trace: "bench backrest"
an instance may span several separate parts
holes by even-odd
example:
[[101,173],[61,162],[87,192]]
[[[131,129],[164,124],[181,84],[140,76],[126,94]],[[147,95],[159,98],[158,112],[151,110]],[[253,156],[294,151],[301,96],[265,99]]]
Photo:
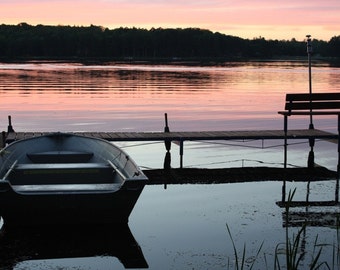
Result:
[[304,94],[298,93],[300,94],[287,94],[286,99],[285,110],[290,112],[296,110],[302,111],[303,110],[332,110],[330,111],[336,110],[340,110],[340,93],[322,93]]

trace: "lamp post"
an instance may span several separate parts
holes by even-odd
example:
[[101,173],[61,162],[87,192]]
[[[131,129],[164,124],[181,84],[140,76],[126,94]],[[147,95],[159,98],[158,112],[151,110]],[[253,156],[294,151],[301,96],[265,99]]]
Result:
[[[309,129],[314,129],[312,113],[312,87],[311,68],[311,58],[312,50],[311,39],[311,35],[306,35],[307,39],[307,52],[308,56],[309,74],[309,84],[310,104],[310,120]],[[314,168],[314,153],[313,149],[315,144],[315,140],[314,138],[310,138],[309,140],[309,144],[311,149],[309,153],[308,160],[308,168]]]
[[[306,35],[307,39],[307,51],[308,57],[309,75],[309,93],[311,96],[312,92],[312,84],[311,67],[311,56],[313,49],[312,50],[311,39],[311,35]],[[312,113],[312,107],[310,110],[311,114],[310,115],[310,122],[309,129],[314,129]],[[310,103],[312,103],[312,99],[310,99]]]

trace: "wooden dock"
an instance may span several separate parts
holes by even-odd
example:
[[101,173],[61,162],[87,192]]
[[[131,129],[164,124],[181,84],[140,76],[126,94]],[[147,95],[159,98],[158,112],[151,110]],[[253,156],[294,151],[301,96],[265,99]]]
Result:
[[[180,143],[180,148],[182,153],[184,141],[201,141],[208,140],[212,141],[221,140],[241,140],[245,141],[254,140],[276,140],[281,139],[285,140],[292,139],[322,139],[331,141],[337,143],[339,142],[339,134],[336,134],[312,128],[299,130],[287,130],[287,128],[280,130],[249,130],[227,131],[193,131],[171,132],[168,125],[168,120],[167,113],[165,113],[165,126],[163,132],[71,132],[75,134],[103,139],[109,141],[165,141],[167,150],[169,150],[170,146],[169,142],[176,141]],[[3,131],[2,134],[2,147],[14,141],[48,134],[56,132],[15,132],[12,125],[12,120],[11,116],[8,116],[8,123],[7,132]]]
[[[181,142],[186,141],[209,140],[250,140],[295,139],[319,139],[330,140],[337,143],[335,140],[339,138],[337,134],[315,129],[306,129],[302,130],[289,130],[286,135],[283,130],[261,130],[227,131],[208,131],[186,132],[71,132],[75,134],[83,135],[103,139],[110,141],[177,141]],[[17,140],[49,134],[54,132],[10,132],[5,134],[5,143],[7,144]]]
[[[170,142],[177,142],[179,145],[180,163],[180,167],[183,168],[183,163],[184,141],[211,141],[226,140],[245,141],[243,142],[254,140],[285,140],[285,149],[284,154],[286,163],[287,147],[287,140],[292,139],[323,139],[337,144],[340,137],[336,134],[316,129],[290,130],[286,133],[282,130],[250,130],[228,131],[220,131],[172,132],[165,130],[167,132],[70,132],[75,134],[98,138],[110,141],[165,141],[166,150],[170,150]],[[15,132],[10,125],[9,132],[3,132],[2,139],[4,145],[8,144],[14,141],[53,133],[55,132]]]
[[[74,134],[103,139],[109,141],[164,141],[166,150],[170,152],[171,146],[171,142],[175,142],[179,144],[180,152],[180,168],[183,168],[183,161],[184,141],[207,141],[230,140],[248,142],[246,141],[263,140],[284,140],[284,163],[286,168],[287,158],[287,152],[288,140],[307,139],[311,147],[311,153],[313,149],[315,139],[320,139],[329,141],[338,145],[338,158],[340,162],[340,121],[339,119],[338,134],[312,128],[295,130],[287,130],[286,120],[283,130],[249,130],[227,131],[188,131],[170,132],[168,125],[168,120],[166,112],[165,115],[165,126],[163,132],[69,132]],[[8,116],[8,123],[7,132],[3,131],[0,148],[4,147],[8,144],[18,140],[50,134],[57,132],[15,132],[14,127],[13,129],[11,116]],[[314,166],[314,155],[310,155],[308,163]],[[338,163],[338,172],[340,172],[340,167]]]

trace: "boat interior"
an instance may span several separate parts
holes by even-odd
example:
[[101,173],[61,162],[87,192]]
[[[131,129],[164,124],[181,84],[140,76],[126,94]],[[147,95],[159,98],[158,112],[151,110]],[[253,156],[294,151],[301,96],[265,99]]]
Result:
[[85,193],[112,192],[120,189],[126,178],[124,174],[109,160],[105,161],[96,160],[96,162],[93,161],[93,153],[89,152],[65,151],[47,151],[49,152],[27,153],[25,158],[26,162],[14,161],[3,179],[9,181],[14,191],[18,193],[30,194],[55,193]]

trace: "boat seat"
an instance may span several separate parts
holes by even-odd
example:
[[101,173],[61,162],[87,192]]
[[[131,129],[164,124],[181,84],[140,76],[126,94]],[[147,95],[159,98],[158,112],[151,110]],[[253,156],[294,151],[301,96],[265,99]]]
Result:
[[91,152],[69,151],[45,151],[47,152],[27,153],[27,157],[33,162],[40,163],[76,163],[87,162],[93,157],[93,153]]
[[26,164],[17,164],[14,168],[10,176],[10,182],[14,185],[23,185],[27,184],[32,185],[40,184],[44,185],[53,184],[101,184],[114,183],[116,179],[115,169],[108,164],[102,163],[54,163],[56,164],[34,163],[30,164],[24,163]]
[[24,164],[18,164],[15,166],[15,170],[52,170],[54,169],[59,170],[66,169],[64,170],[75,169],[109,169],[113,170],[113,169],[109,164],[101,163],[26,163]]
[[58,184],[24,185],[12,185],[13,190],[18,193],[27,194],[43,194],[70,193],[68,194],[77,193],[94,193],[113,192],[119,190],[122,184],[112,183],[110,184]]

